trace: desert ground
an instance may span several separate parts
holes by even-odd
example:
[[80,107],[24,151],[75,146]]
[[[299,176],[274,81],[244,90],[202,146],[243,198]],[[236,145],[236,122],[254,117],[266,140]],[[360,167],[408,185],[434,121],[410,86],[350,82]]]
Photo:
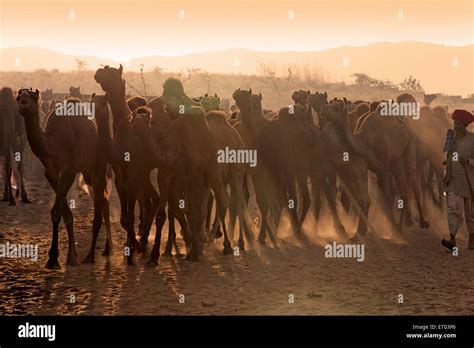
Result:
[[[308,217],[303,230],[311,242],[304,245],[298,242],[287,232],[283,220],[278,235],[280,249],[255,243],[237,256],[223,256],[221,239],[205,246],[204,256],[200,262],[185,261],[182,256],[161,257],[157,267],[147,267],[145,257],[136,255],[136,266],[127,266],[123,259],[124,232],[119,224],[119,205],[116,192],[112,195],[111,208],[114,255],[108,258],[101,256],[105,240],[105,228],[101,229],[95,264],[82,264],[76,267],[66,267],[67,237],[63,224],[60,233],[60,253],[61,271],[49,271],[45,267],[51,235],[50,209],[54,198],[52,191],[44,181],[29,182],[32,204],[17,203],[17,207],[9,207],[7,202],[0,202],[0,243],[39,244],[39,258],[37,262],[25,259],[0,259],[0,314],[6,315],[239,315],[474,315],[474,281],[472,275],[474,252],[467,250],[467,233],[464,225],[459,234],[459,256],[453,256],[440,245],[440,239],[447,234],[446,215],[433,207],[429,210],[430,228],[424,231],[417,227],[405,229],[403,236],[390,235],[376,211],[371,210],[370,219],[373,229],[365,241],[365,258],[363,262],[347,258],[326,258],[324,245],[338,239],[328,218],[321,221],[317,232]],[[79,259],[86,256],[91,237],[92,207],[89,196],[75,188],[68,196],[76,199],[75,218],[75,230]],[[345,220],[348,232],[354,231],[350,217]],[[399,303],[399,294],[403,295],[403,303]],[[70,303],[73,294],[76,303]]]

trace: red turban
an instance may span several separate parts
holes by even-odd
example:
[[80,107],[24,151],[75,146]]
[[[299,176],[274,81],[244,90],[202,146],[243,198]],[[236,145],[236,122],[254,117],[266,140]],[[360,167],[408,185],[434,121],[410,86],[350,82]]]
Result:
[[466,126],[467,126],[471,123],[474,122],[474,116],[469,112],[465,110],[460,109],[456,109],[453,113],[452,115],[452,119],[455,121],[459,122]]

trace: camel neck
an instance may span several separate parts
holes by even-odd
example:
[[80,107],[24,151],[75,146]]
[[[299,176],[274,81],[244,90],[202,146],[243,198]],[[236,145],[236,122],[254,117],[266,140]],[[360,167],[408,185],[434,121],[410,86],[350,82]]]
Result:
[[121,91],[115,91],[106,93],[112,113],[113,117],[113,131],[115,135],[118,125],[122,119],[129,116],[131,112],[126,102],[125,95],[125,90]]
[[41,159],[49,156],[48,143],[45,134],[41,128],[39,120],[39,114],[37,109],[36,112],[32,111],[28,111],[23,114],[24,118],[26,132],[28,141],[32,151],[34,155]]
[[99,142],[102,148],[105,149],[107,158],[110,164],[114,164],[120,162],[120,155],[119,155],[114,142],[111,137],[108,110],[106,110],[103,115],[96,114],[96,118],[97,130],[99,138]]
[[241,119],[243,127],[247,129],[252,137],[252,140],[255,140],[254,128],[254,124],[253,120],[254,116],[250,107],[245,107],[240,109],[241,117]]

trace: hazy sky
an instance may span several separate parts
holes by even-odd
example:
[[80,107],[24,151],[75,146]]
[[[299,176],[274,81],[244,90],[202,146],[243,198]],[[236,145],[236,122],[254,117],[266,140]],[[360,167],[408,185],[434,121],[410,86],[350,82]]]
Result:
[[311,0],[155,0],[122,1],[118,0],[43,1],[37,0],[0,0],[0,47],[37,46],[57,50],[67,54],[90,55],[120,60],[149,55],[177,55],[194,52],[240,48],[269,51],[298,50],[318,50],[346,45],[359,46],[374,42],[414,40],[460,46],[474,43],[474,0],[422,0],[400,1],[374,0],[333,0],[329,1]]

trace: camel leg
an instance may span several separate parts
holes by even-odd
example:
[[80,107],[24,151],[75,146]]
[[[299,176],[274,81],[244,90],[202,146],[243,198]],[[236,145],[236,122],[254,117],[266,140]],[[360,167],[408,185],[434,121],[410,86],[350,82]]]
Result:
[[148,242],[148,235],[145,231],[145,227],[147,218],[147,214],[151,208],[151,200],[149,196],[147,196],[145,192],[141,191],[139,194],[138,205],[139,203],[139,215],[138,230],[138,234],[140,237],[139,242],[141,250],[145,249]]
[[[70,266],[78,266],[79,264],[77,261],[77,253],[74,233],[73,226],[73,215],[66,200],[63,203],[63,207],[62,216],[65,223],[66,228],[68,236],[68,249],[67,260],[66,264]],[[57,192],[58,182],[58,178],[50,175],[46,171],[45,175],[48,182],[51,187],[55,193]]]
[[250,243],[253,240],[251,232],[250,225],[246,211],[245,206],[244,198],[242,190],[242,181],[239,173],[235,173],[231,173],[230,181],[231,187],[231,201],[235,201],[235,208],[237,212],[239,219],[240,230],[238,243],[240,250],[245,250],[244,235],[245,233],[245,236]]
[[[407,215],[407,212],[410,208],[408,200],[408,192],[407,179],[405,173],[406,173],[404,164],[402,160],[397,160],[393,165],[394,171],[398,174],[393,176],[395,181],[395,183],[399,190],[400,194],[400,198],[403,204],[403,208],[400,211],[400,216],[398,225],[397,229],[401,234],[403,231],[404,221]],[[398,201],[397,206],[398,208]]]
[[134,227],[135,219],[135,205],[137,201],[137,194],[136,189],[134,185],[139,181],[138,177],[132,177],[127,184],[127,214],[126,218],[127,236],[127,240],[128,254],[127,261],[128,265],[134,265],[133,260],[133,256],[134,252],[138,245],[136,238]]
[[323,180],[323,188],[325,195],[327,201],[330,209],[330,213],[332,217],[334,226],[336,231],[341,237],[346,238],[347,234],[343,225],[339,218],[337,211],[336,200],[335,173],[330,173],[332,174],[328,175],[326,180]]
[[304,176],[300,176],[297,178],[298,186],[300,190],[302,198],[302,206],[300,218],[298,225],[299,229],[301,230],[303,224],[310,206],[311,202],[308,188],[307,177],[305,174]]
[[156,215],[160,202],[160,198],[158,194],[150,181],[149,177],[149,173],[145,173],[143,180],[143,194],[145,198],[145,205],[143,213],[143,223],[142,230],[140,236],[140,243],[142,250],[146,249],[146,244],[148,244],[148,239],[151,227],[153,223],[153,219]]
[[[191,240],[190,247],[186,256],[186,260],[195,261],[199,261],[200,255],[200,246],[202,242],[200,234],[201,223],[200,218],[200,205],[204,203],[207,207],[205,200],[209,198],[209,193],[205,189],[202,175],[196,175],[188,179],[186,185],[186,197],[188,201],[187,214],[187,218],[189,222],[191,234]],[[205,224],[205,216],[204,214],[203,225]],[[217,195],[216,200],[218,201]]]
[[66,228],[68,236],[68,251],[66,264],[69,266],[78,266],[76,246],[74,233],[73,226],[73,214],[66,201],[64,201],[63,206],[63,211],[62,215]]
[[106,241],[105,247],[102,255],[105,256],[109,256],[113,255],[113,247],[111,230],[110,217],[110,202],[106,199],[104,199],[103,211],[102,212],[103,217],[106,229],[107,238]]
[[[238,204],[235,194],[232,192],[232,188],[231,187],[231,192],[229,206],[229,226],[228,230],[230,239],[234,241],[235,231],[235,227],[237,218],[237,214]],[[242,229],[239,226],[240,230]]]
[[317,233],[318,229],[318,223],[320,215],[321,207],[322,207],[321,194],[322,177],[320,174],[316,173],[312,173],[310,178],[311,180],[311,189],[313,204],[313,212],[315,220],[315,233]]
[[210,223],[212,216],[212,210],[214,202],[214,198],[212,194],[211,192],[207,203],[207,208],[206,223],[205,227],[209,237],[211,236]]
[[176,240],[175,219],[175,212],[174,214],[175,207],[170,204],[170,201],[168,204],[168,239],[165,248],[164,252],[160,255],[168,257],[172,256],[172,253],[173,245],[176,245]]
[[[421,228],[429,228],[430,224],[429,224],[428,220],[425,219],[424,212],[420,196],[419,186],[416,180],[416,179],[411,178],[413,179],[408,179],[414,195],[418,210],[419,216],[419,224]],[[406,176],[409,178],[409,175]]]
[[178,200],[179,202],[179,188],[176,179],[170,181],[168,205],[168,239],[165,248],[164,252],[161,254],[164,256],[172,256],[172,251],[173,245],[176,245],[176,241],[175,218],[175,210],[179,209]]
[[153,247],[148,264],[149,265],[157,265],[160,254],[162,231],[163,227],[166,221],[166,204],[168,203],[170,186],[172,178],[170,174],[163,171],[158,171],[158,183],[160,194],[161,194],[159,206],[156,214],[155,221],[156,228],[155,235],[155,239]]
[[5,152],[5,173],[4,194],[3,201],[9,201],[9,205],[11,206],[15,206],[16,202],[12,192],[11,179],[12,174],[11,159],[11,152],[10,148],[7,147]]
[[58,239],[59,231],[59,224],[61,220],[63,213],[63,208],[64,204],[67,204],[66,199],[67,194],[74,181],[75,177],[75,173],[71,171],[64,171],[60,176],[58,182],[56,193],[55,201],[53,206],[51,210],[51,218],[53,225],[53,232],[52,243],[48,255],[49,257],[46,266],[49,269],[60,269],[59,259],[58,261],[59,255]]
[[18,169],[20,180],[20,187],[21,199],[22,203],[31,203],[31,201],[28,197],[28,196],[25,185],[24,168],[24,158],[23,156],[25,151],[26,144],[24,144],[20,139],[20,148],[21,146],[20,153],[20,160],[17,167]]
[[106,200],[104,196],[105,186],[105,169],[104,171],[104,177],[94,176],[92,186],[93,184],[93,199],[94,209],[93,226],[92,230],[93,236],[89,252],[83,262],[86,263],[95,263],[95,251],[98,235],[102,224],[103,212],[103,208]]
[[348,213],[349,215],[350,211],[351,203],[349,197],[348,197],[346,192],[345,191],[341,191],[341,197],[340,195],[341,203],[343,208],[347,215]]
[[[190,246],[191,240],[189,226],[188,222],[187,222],[185,214],[180,210],[176,208],[173,212],[175,217],[178,221],[180,225],[183,234],[182,236],[185,243],[186,251]],[[176,243],[176,241],[174,241],[175,250],[177,254],[180,254],[179,249]]]
[[225,223],[225,219],[227,212],[229,206],[227,193],[219,173],[217,176],[217,171],[209,173],[211,174],[211,178],[210,182],[213,182],[212,188],[216,201],[216,206],[218,215],[223,232],[224,238],[224,243],[223,241],[224,248],[223,252],[225,256],[233,253],[233,252],[229,238],[227,232]]

